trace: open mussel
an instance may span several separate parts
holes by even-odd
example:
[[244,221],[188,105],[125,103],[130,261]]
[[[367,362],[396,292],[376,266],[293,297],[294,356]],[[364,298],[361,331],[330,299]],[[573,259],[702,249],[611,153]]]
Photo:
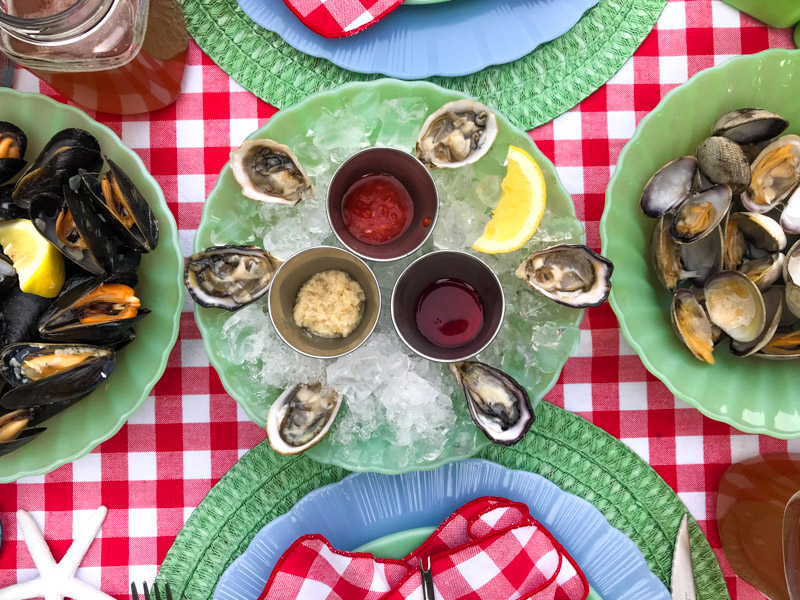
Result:
[[699,240],[713,232],[726,216],[730,208],[732,197],[731,187],[724,184],[718,184],[698,194],[690,196],[676,208],[669,233],[678,241],[682,243],[690,243]]
[[14,203],[12,197],[14,186],[13,184],[9,184],[5,185],[0,185],[0,222],[4,222],[21,218],[27,218],[27,214],[25,210]]
[[314,188],[309,177],[295,155],[287,146],[268,139],[247,140],[236,150],[230,154],[230,162],[232,173],[241,187],[242,193],[245,197],[264,202],[294,205],[304,199],[314,198]]
[[122,240],[141,252],[148,252],[156,248],[159,236],[158,222],[148,202],[123,170],[109,158],[105,157],[106,161],[109,165],[109,170],[98,180],[85,171],[81,171],[81,182],[93,204],[93,208]]
[[560,304],[574,308],[583,308],[602,304],[610,293],[613,264],[584,245],[572,245],[562,244],[532,253],[515,271],[516,276],[524,281],[535,291]]
[[670,314],[673,327],[678,337],[687,347],[695,358],[710,364],[716,363],[713,356],[714,339],[711,322],[705,310],[693,293],[686,289],[679,289],[673,297]]
[[204,307],[219,308],[233,311],[259,299],[268,292],[271,282],[281,262],[267,251],[255,246],[228,245],[212,247],[191,256],[187,261],[184,273],[184,283],[195,302]]
[[107,379],[115,365],[115,354],[113,350],[95,346],[75,344],[20,343],[8,346],[0,352],[0,374],[13,388],[0,399],[2,406],[9,409],[28,408],[57,403],[75,402],[88,394]]
[[62,195],[39,193],[32,198],[30,205],[30,218],[37,230],[65,256],[90,273],[97,275],[106,275],[114,272],[114,240],[108,228],[87,202],[68,186],[64,186]]
[[278,453],[284,455],[298,454],[317,444],[329,431],[342,404],[342,396],[333,389],[318,383],[297,385],[289,389],[276,399],[269,410],[266,423],[267,437],[272,448]]
[[449,369],[451,374],[464,391],[471,417],[477,426],[493,442],[507,447],[520,442],[528,432],[535,419],[529,396],[524,388],[511,377],[498,369],[477,361],[463,361],[449,364]]
[[29,409],[20,409],[4,412],[0,410],[0,457],[8,454],[20,448],[31,441],[46,430],[44,428],[36,428],[31,426],[34,418],[34,412]]
[[42,192],[60,195],[64,186],[82,169],[91,172],[99,172],[103,162],[99,144],[91,133],[78,129],[65,129],[55,134],[37,157],[23,173],[17,182],[12,196],[15,203],[28,210],[33,197]]
[[18,285],[18,281],[16,272],[10,260],[4,254],[0,253],[0,299]]
[[128,330],[140,319],[149,314],[149,310],[141,307],[141,302],[135,294],[129,277],[115,275],[104,279],[93,279],[83,283],[61,294],[39,320],[38,329],[41,338],[47,341],[94,343],[109,345],[126,338]]
[[27,138],[24,132],[16,126],[8,122],[0,121],[0,184],[5,183],[11,179],[25,167],[26,163],[24,157],[27,145]]

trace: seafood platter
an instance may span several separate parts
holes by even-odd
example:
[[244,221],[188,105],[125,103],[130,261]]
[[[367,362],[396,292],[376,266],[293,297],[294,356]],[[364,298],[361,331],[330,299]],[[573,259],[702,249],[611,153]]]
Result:
[[[130,160],[116,136],[73,108],[58,108],[50,128],[32,129],[31,120],[21,113],[19,123],[0,122],[0,303],[0,473],[2,477],[52,468],[87,451],[115,432],[144,399],[163,370],[158,358],[166,359],[176,332],[181,293],[169,271],[177,272],[178,259],[173,221],[165,219],[166,207],[158,189]],[[143,297],[153,298],[153,287],[160,290],[162,301],[152,314]],[[146,349],[134,340],[141,335],[160,347]],[[74,406],[89,395],[96,396],[90,409]],[[157,335],[145,324],[152,318],[163,332]],[[155,253],[163,266],[155,268],[147,257]],[[56,125],[84,124],[85,128],[68,126],[52,132]],[[152,355],[150,359],[135,360],[143,351]],[[137,348],[129,357],[127,350],[130,343]]]
[[[533,422],[535,406],[552,385],[576,342],[582,308],[603,303],[610,289],[611,263],[582,244],[584,232],[554,171],[523,132],[517,132],[489,107],[431,85],[380,82],[348,86],[345,93],[321,95],[316,114],[301,105],[281,113],[234,152],[206,204],[193,255],[186,263],[185,286],[198,305],[196,316],[211,360],[229,392],[266,431],[271,447],[282,455],[308,451],[312,457],[356,469],[395,472],[412,468],[429,468],[470,455],[489,442],[510,446],[522,440]],[[309,124],[290,121],[300,110]]]

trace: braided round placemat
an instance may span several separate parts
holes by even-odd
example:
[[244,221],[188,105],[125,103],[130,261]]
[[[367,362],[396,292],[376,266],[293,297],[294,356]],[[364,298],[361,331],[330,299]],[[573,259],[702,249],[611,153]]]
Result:
[[[583,497],[601,511],[611,524],[637,544],[652,571],[669,587],[674,542],[681,518],[687,510],[675,493],[654,470],[618,440],[581,418],[543,401],[537,409],[537,420],[528,436],[519,444],[510,448],[491,446],[478,456],[510,468],[538,473],[568,492]],[[264,442],[243,456],[207,495],[179,533],[160,570],[157,581],[170,584],[177,596],[190,600],[209,600],[223,571],[245,550],[256,533],[268,522],[285,512],[310,491],[341,479],[349,473],[341,468],[319,463],[304,457],[280,457]],[[724,578],[714,553],[699,527],[691,521],[691,544],[698,600],[721,600],[729,598]]]
[[[434,77],[432,81],[444,87],[461,91],[501,111],[517,126],[528,130],[547,122],[572,108],[611,78],[632,55],[652,29],[668,0],[600,0],[570,31],[555,40],[541,46],[525,57],[512,63],[491,67],[469,76],[454,78]],[[260,98],[279,108],[284,108],[318,91],[330,89],[348,82],[374,79],[381,76],[354,73],[338,67],[326,60],[305,55],[288,45],[276,34],[262,28],[249,19],[234,0],[181,0],[190,33],[208,56],[240,84]]]

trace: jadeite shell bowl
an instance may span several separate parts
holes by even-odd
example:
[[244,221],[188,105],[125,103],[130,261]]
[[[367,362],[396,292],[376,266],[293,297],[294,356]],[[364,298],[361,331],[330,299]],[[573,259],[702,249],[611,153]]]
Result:
[[648,179],[661,167],[674,158],[694,153],[697,146],[708,136],[715,120],[730,110],[756,106],[776,112],[791,121],[787,133],[800,134],[800,51],[770,50],[759,54],[734,58],[719,66],[703,71],[666,95],[657,107],[641,121],[632,138],[622,151],[606,194],[606,204],[600,227],[603,252],[615,265],[610,301],[625,336],[650,372],[660,379],[675,396],[695,407],[710,418],[727,423],[744,432],[765,434],[784,439],[800,437],[800,404],[797,400],[800,381],[800,362],[733,357],[724,345],[714,352],[716,364],[712,366],[695,359],[673,332],[669,318],[670,294],[661,287],[650,265],[648,250],[651,232],[655,221],[644,216],[639,207],[641,193]]

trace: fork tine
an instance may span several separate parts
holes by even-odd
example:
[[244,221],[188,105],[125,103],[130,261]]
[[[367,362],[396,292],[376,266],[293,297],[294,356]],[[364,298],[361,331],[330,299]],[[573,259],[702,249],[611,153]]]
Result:
[[173,600],[169,583],[167,583],[165,584],[166,596],[166,600]]
[[148,587],[146,582],[143,582],[144,592],[145,600],[151,600],[151,599]]
[[155,599],[156,600],[161,600],[161,598],[158,585],[154,581],[153,588]]
[[139,600],[139,598],[135,582],[131,582],[131,592],[132,600]]

